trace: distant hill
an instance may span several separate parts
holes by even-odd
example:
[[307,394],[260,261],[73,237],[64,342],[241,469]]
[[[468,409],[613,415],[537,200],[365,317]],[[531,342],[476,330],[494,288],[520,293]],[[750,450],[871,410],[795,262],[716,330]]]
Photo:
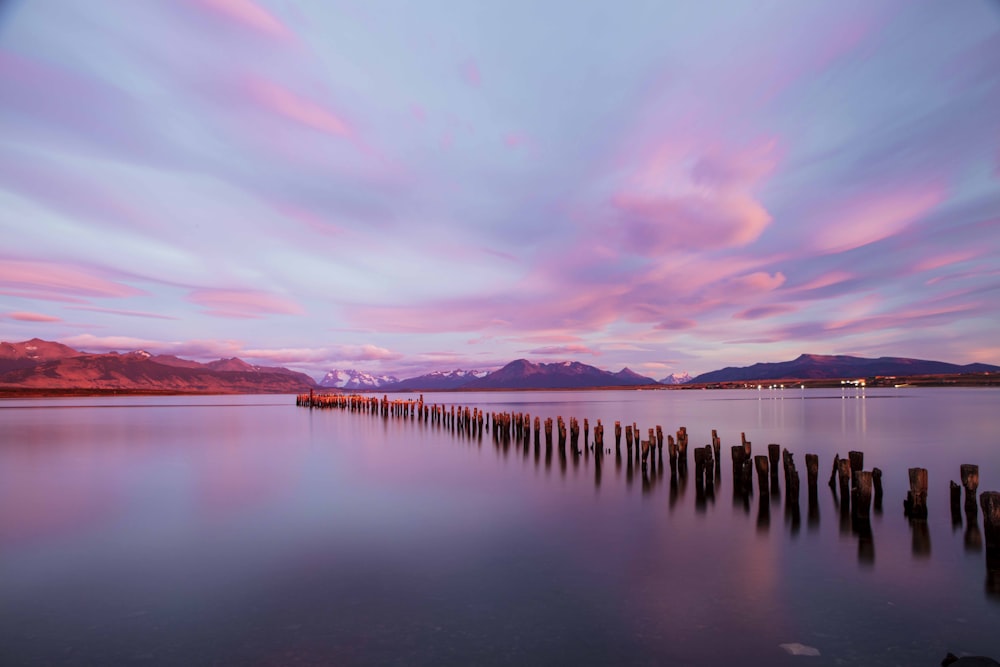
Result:
[[651,385],[656,384],[655,380],[636,374],[628,369],[613,373],[588,365],[577,362],[541,363],[533,363],[523,359],[518,359],[484,377],[473,380],[462,386],[463,389],[553,389],[576,388],[615,387]]
[[142,350],[121,354],[116,352],[97,354],[81,352],[60,344],[34,339],[21,343],[0,343],[0,391],[30,390],[37,391],[57,390],[203,393],[297,393],[315,387],[315,382],[309,376],[285,368],[255,366],[235,358],[201,364],[169,355],[155,356]]
[[868,358],[840,355],[825,355],[803,354],[794,360],[775,363],[759,363],[744,367],[729,367],[699,375],[692,379],[691,383],[707,383],[795,379],[819,379],[864,378],[876,376],[904,376],[996,372],[1000,372],[1000,366],[977,363],[965,365],[957,365],[944,362],[892,357]]

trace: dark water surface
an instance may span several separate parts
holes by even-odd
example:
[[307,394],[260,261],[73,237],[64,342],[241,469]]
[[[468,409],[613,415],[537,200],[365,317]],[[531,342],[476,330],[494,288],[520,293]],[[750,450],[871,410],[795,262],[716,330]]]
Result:
[[[947,651],[1000,656],[1000,598],[991,593],[979,524],[952,525],[947,486],[963,462],[980,465],[980,491],[1000,489],[1000,390],[908,388],[844,392],[837,390],[426,394],[426,400],[536,415],[605,421],[605,444],[614,450],[613,421],[689,431],[692,447],[707,444],[714,427],[722,438],[722,476],[713,498],[656,466],[647,475],[608,454],[598,471],[593,455],[563,458],[495,445],[489,433],[480,441],[423,423],[296,407],[289,396],[61,399],[0,401],[0,665],[451,665],[496,664],[643,665],[937,665]],[[729,449],[744,431],[759,454],[773,441],[793,451],[802,479],[799,522],[794,521],[781,496],[734,500]],[[863,449],[866,467],[884,470],[885,510],[872,516],[870,540],[855,534],[826,485],[833,454]],[[901,514],[911,465],[929,469],[929,520],[913,527]],[[819,505],[808,511],[804,455],[820,455]],[[792,656],[782,643],[815,647],[820,657]]]

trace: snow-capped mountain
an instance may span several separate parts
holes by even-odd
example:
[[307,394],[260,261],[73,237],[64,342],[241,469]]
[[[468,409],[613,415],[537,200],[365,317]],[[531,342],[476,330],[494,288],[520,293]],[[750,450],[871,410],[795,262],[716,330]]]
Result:
[[691,381],[692,377],[686,372],[674,373],[658,381],[660,384],[671,385],[685,384]]
[[352,369],[348,370],[335,369],[328,372],[319,383],[320,387],[351,389],[377,389],[386,385],[398,383],[398,378],[386,375],[376,375],[366,372]]
[[420,376],[405,379],[394,384],[390,389],[401,391],[434,390],[446,390],[459,388],[469,382],[489,375],[489,371],[456,369],[451,371],[436,371]]

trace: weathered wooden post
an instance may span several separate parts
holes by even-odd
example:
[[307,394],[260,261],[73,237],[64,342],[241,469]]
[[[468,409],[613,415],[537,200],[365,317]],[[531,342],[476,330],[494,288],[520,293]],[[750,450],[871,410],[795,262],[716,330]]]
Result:
[[837,486],[837,478],[839,469],[839,465],[840,459],[839,454],[835,454],[830,478],[828,483],[831,488],[832,489],[836,490]]
[[883,489],[882,484],[882,472],[880,468],[876,467],[872,471],[872,478],[874,490],[874,509],[876,514],[880,514],[882,511]]
[[990,491],[980,495],[979,500],[983,513],[983,519],[985,542],[988,550],[1000,552],[1000,492]]
[[904,503],[904,511],[907,517],[915,519],[925,519],[927,516],[927,509],[926,504],[928,484],[927,470],[922,468],[911,468],[908,470],[910,486],[910,490]]
[[758,481],[758,488],[761,495],[767,495],[769,491],[769,458],[765,455],[755,455],[754,462],[757,473]]
[[958,528],[962,523],[961,504],[962,486],[949,479],[950,506],[953,528]]
[[867,521],[869,519],[872,493],[872,473],[867,471],[859,471],[853,476],[856,484],[852,490],[852,500],[853,516],[855,520]]
[[686,473],[687,465],[687,460],[688,438],[686,427],[681,426],[677,432],[678,457],[680,469],[682,473]]
[[818,455],[806,453],[805,458],[807,473],[807,478],[808,490],[811,495],[815,494],[817,489],[818,475]]
[[968,464],[961,464],[960,471],[961,483],[965,490],[965,505],[967,512],[976,512],[977,508],[976,495],[979,483],[979,472],[978,465]]
[[777,474],[778,466],[781,450],[780,444],[772,443],[767,446],[769,465],[772,474]]
[[696,484],[703,484],[705,463],[704,459],[705,453],[701,447],[695,449],[693,454],[695,471],[695,478]]
[[671,474],[675,475],[677,471],[678,447],[672,435],[667,435],[669,464],[671,470]]
[[754,460],[748,457],[744,459],[741,471],[740,485],[745,496],[748,496],[752,494],[752,482],[754,466]]
[[747,493],[742,484],[742,475],[743,465],[746,459],[745,451],[741,445],[733,445],[731,448],[734,498],[745,495]]
[[848,459],[850,463],[851,473],[851,483],[852,489],[856,484],[855,476],[862,471],[864,467],[864,456],[863,452],[857,451],[848,451]]
[[841,506],[849,503],[850,497],[851,473],[851,464],[849,459],[839,459],[838,464],[838,471]]
[[616,451],[620,452],[621,438],[622,432],[621,425],[621,421],[615,421],[614,430],[615,439]]
[[631,453],[633,444],[633,431],[631,425],[625,425],[625,432],[626,448],[629,453]]

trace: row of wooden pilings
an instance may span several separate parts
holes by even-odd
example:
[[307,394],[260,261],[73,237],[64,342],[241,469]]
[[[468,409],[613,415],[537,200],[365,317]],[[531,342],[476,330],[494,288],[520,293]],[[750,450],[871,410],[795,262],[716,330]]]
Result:
[[[555,447],[563,457],[567,449],[574,456],[594,454],[599,473],[602,457],[612,451],[605,443],[603,423],[599,418],[593,428],[593,445],[589,420],[582,420],[583,443],[580,447],[581,423],[575,418],[546,418],[518,412],[489,412],[473,407],[424,403],[423,394],[417,399],[389,399],[387,395],[319,394],[298,395],[296,405],[312,408],[332,408],[389,419],[394,418],[420,421],[479,438],[488,431],[497,444],[521,443],[526,452],[533,440],[536,456],[543,440],[547,456]],[[779,467],[783,471],[786,505],[798,517],[800,478],[792,453],[776,444],[767,445],[767,454],[752,454],[752,444],[743,432],[740,444],[731,447],[734,498],[748,498],[753,492],[754,470],[762,503],[779,488]],[[842,519],[849,518],[863,541],[870,532],[869,516],[872,508],[881,513],[883,497],[882,472],[878,467],[864,471],[864,452],[850,451],[845,459],[835,455],[828,484],[839,501]],[[616,420],[613,431],[616,460],[621,461],[623,436],[628,464],[640,464],[644,475],[650,462],[663,466],[663,448],[666,443],[672,483],[678,476],[687,479],[689,439],[685,426],[665,436],[661,425],[647,429],[645,439],[637,423],[624,425]],[[914,553],[929,552],[929,536],[926,529],[928,476],[925,468],[909,468],[909,490],[902,506],[914,532]],[[1000,593],[1000,492],[991,491],[980,494],[988,568],[994,574],[993,593]],[[979,477],[977,465],[961,464],[960,483],[949,482],[953,525],[961,525],[963,508],[969,526],[978,526],[977,496]],[[714,488],[720,477],[721,439],[713,429],[710,444],[693,449],[695,481],[699,494],[708,493],[714,497]],[[805,454],[810,511],[816,506],[819,464],[817,454]]]

